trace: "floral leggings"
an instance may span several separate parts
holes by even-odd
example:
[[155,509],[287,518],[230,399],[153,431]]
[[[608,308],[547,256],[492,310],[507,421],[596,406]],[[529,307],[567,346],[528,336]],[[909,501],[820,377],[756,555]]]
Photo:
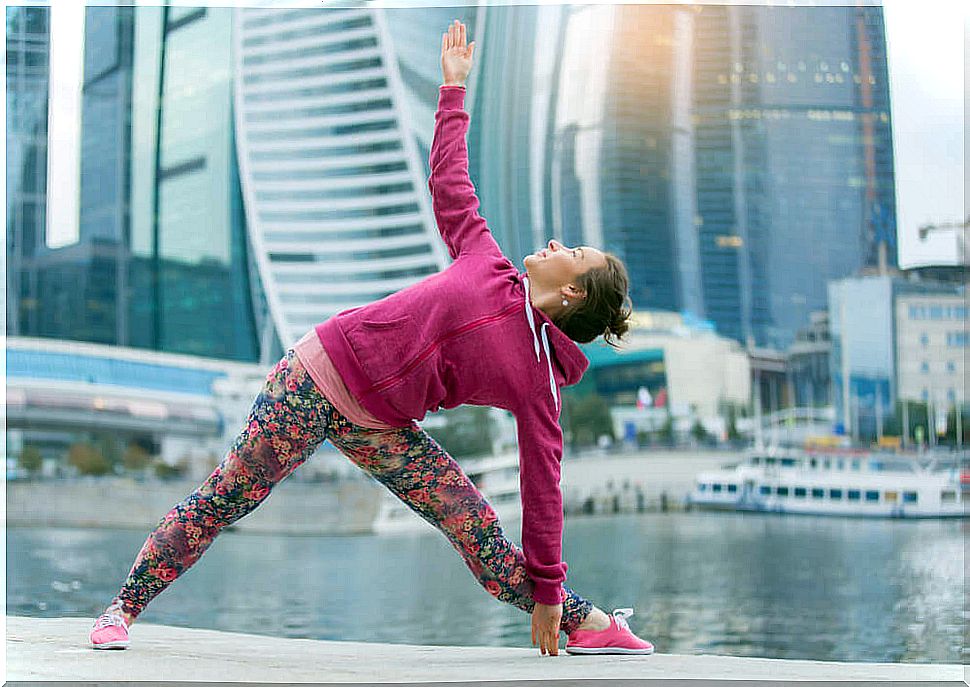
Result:
[[[136,618],[149,602],[199,559],[222,529],[255,509],[266,499],[272,488],[303,463],[323,441],[327,440],[446,536],[480,584],[499,600],[531,613],[535,604],[532,595],[534,584],[526,574],[524,554],[504,534],[494,510],[452,457],[416,424],[387,431],[362,427],[349,421],[322,395],[291,348],[268,375],[250,413],[246,427],[239,434],[223,461],[193,493],[172,508],[162,519],[141,548],[123,586],[109,608],[119,609]],[[594,606],[565,586],[561,630],[569,633],[583,621]]]

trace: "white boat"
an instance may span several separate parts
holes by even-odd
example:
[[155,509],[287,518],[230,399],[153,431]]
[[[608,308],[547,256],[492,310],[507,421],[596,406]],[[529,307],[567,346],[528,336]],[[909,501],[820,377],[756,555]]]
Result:
[[[519,487],[519,458],[516,452],[493,456],[459,461],[463,471],[475,484],[495,511],[504,528],[510,522],[517,522],[521,520],[521,505]],[[377,533],[397,533],[431,531],[437,530],[389,491],[383,495],[382,501],[373,525],[373,530]]]
[[714,509],[802,514],[915,518],[964,517],[970,496],[970,459],[968,455],[940,454],[911,455],[844,449],[769,448],[749,451],[743,463],[726,466],[720,470],[699,473],[686,502],[691,506]]

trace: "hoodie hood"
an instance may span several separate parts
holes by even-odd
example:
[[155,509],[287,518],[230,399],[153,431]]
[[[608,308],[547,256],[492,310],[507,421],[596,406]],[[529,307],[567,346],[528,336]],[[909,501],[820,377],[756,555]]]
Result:
[[590,363],[577,344],[555,325],[551,319],[541,310],[532,305],[529,296],[529,280],[527,272],[521,272],[517,276],[523,290],[524,308],[533,338],[537,364],[541,364],[544,355],[550,383],[550,389],[558,410],[559,398],[553,370],[554,364],[564,379],[564,386],[571,386],[580,381]]

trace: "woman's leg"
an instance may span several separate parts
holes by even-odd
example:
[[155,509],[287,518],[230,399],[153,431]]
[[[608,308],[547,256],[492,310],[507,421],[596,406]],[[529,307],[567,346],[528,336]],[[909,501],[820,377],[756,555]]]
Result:
[[266,499],[273,487],[304,462],[326,438],[328,416],[335,412],[332,406],[319,392],[291,348],[267,376],[265,385],[256,399],[245,427],[238,436],[222,462],[202,484],[184,500],[173,507],[149,536],[138,554],[120,591],[107,610],[122,613],[129,622],[134,620],[152,600],[198,560],[222,529],[255,509]]
[[[389,430],[367,429],[351,423],[337,413],[337,424],[331,428],[330,441],[343,453],[391,491],[414,511],[441,531],[458,551],[469,569],[487,591],[498,599],[531,613],[535,605],[532,597],[534,584],[526,573],[524,553],[505,537],[494,510],[455,460],[429,435],[414,422],[411,427]],[[578,627],[592,611],[593,604],[566,587],[561,629],[569,634]]]

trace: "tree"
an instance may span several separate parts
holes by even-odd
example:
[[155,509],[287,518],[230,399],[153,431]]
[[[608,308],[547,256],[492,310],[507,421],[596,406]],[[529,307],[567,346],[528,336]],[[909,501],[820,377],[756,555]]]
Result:
[[93,446],[88,443],[75,443],[69,447],[68,462],[75,467],[81,475],[105,475],[111,471],[111,465],[105,456]]
[[151,463],[151,456],[145,448],[135,442],[127,446],[123,456],[122,463],[127,470],[134,471],[140,471],[145,469]]
[[699,419],[695,419],[694,423],[691,429],[691,436],[700,443],[704,443],[708,437],[708,432],[700,421]]
[[443,427],[429,428],[428,433],[451,455],[455,458],[488,455],[492,452],[493,430],[489,407],[464,405],[456,408],[439,411],[446,419],[446,423]]
[[597,444],[598,438],[602,435],[607,435],[612,441],[616,440],[613,428],[612,416],[606,399],[598,394],[594,393],[577,398],[569,395],[563,395],[564,415],[568,416],[567,425],[564,429],[569,431],[573,447],[591,446]]
[[18,465],[32,475],[41,469],[43,462],[43,458],[41,452],[37,447],[28,445],[24,447],[19,456],[18,461]]
[[671,446],[674,444],[674,437],[673,419],[669,412],[668,412],[665,420],[658,433],[661,441],[664,445]]
[[728,441],[733,442],[737,441],[742,438],[739,432],[738,432],[736,420],[737,420],[737,409],[733,403],[727,406],[727,425],[726,432]]

